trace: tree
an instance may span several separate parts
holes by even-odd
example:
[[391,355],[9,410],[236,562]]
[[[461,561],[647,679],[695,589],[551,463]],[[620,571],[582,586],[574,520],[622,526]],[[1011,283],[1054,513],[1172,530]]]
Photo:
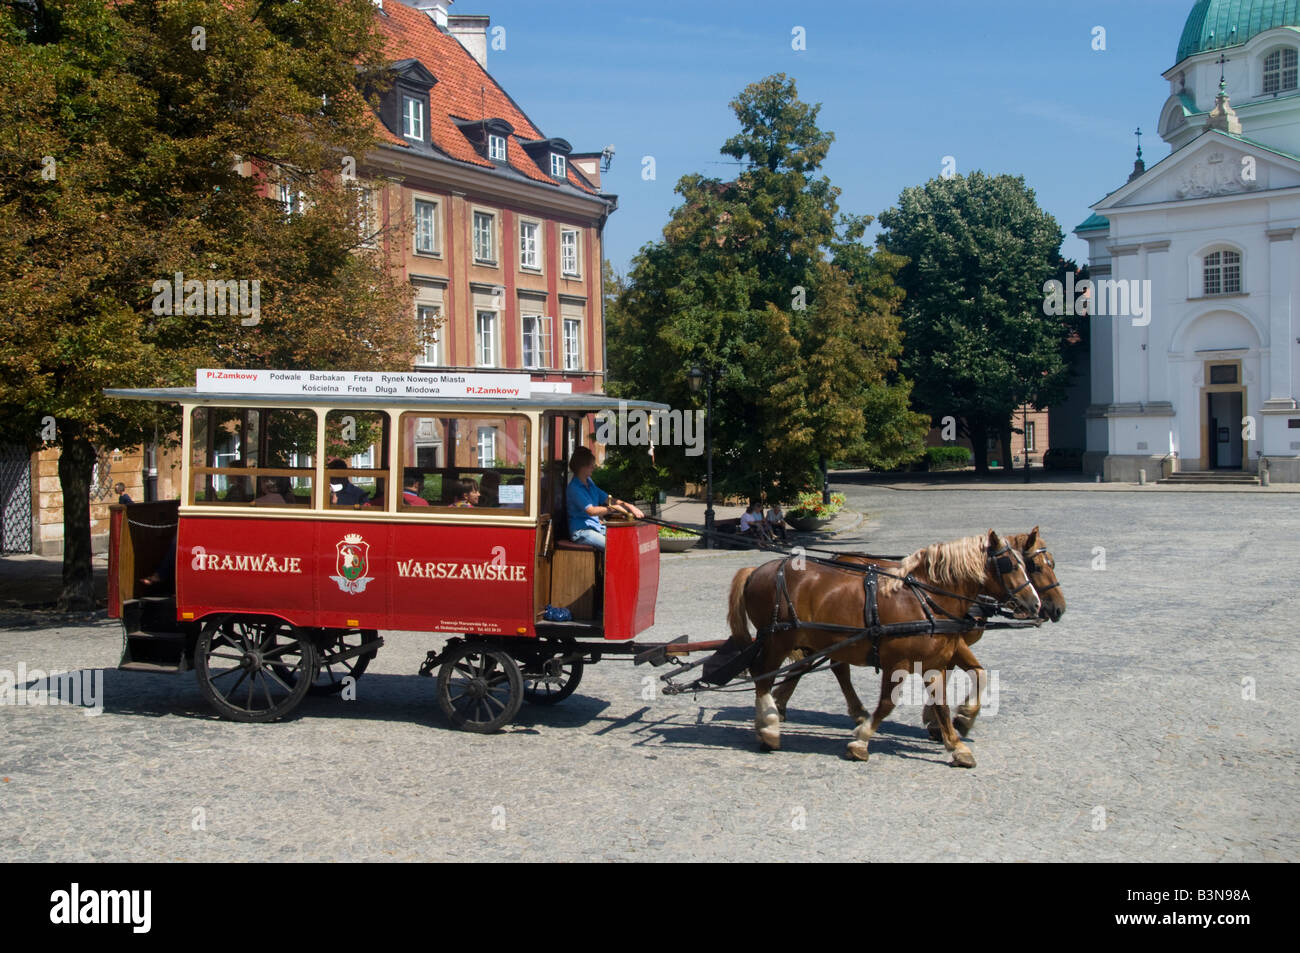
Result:
[[908,259],[898,278],[907,295],[902,310],[907,346],[901,366],[914,382],[916,403],[937,422],[947,415],[957,418],[972,441],[977,471],[988,471],[987,437],[998,434],[1008,446],[1014,409],[1027,402],[1041,409],[1062,398],[1070,375],[1064,352],[1070,327],[1044,312],[1044,284],[1059,268],[1062,232],[1052,217],[1040,209],[1021,176],[974,174],[937,179],[903,191],[897,205],[881,215],[881,247]]
[[[247,0],[121,0],[34,0],[0,9],[0,303],[13,332],[0,342],[0,407],[5,438],[58,447],[64,518],[64,584],[59,606],[74,610],[92,606],[88,491],[96,446],[132,446],[160,427],[175,430],[175,417],[150,405],[106,399],[103,388],[191,383],[197,365],[377,368],[409,363],[416,332],[407,317],[410,291],[386,265],[358,197],[342,173],[375,142],[375,119],[358,88],[382,75],[382,46],[369,0],[306,4]],[[159,288],[179,274],[190,281],[246,282],[248,308],[237,315],[203,292],[174,309]],[[271,192],[282,183],[296,200],[291,215]]]
[[[741,128],[720,149],[743,167],[731,182],[689,173],[676,184],[683,203],[673,211],[662,241],[643,246],[607,311],[611,391],[657,399],[681,409],[698,405],[702,396],[690,393],[685,372],[695,364],[711,369],[714,376],[715,475],[720,490],[752,494],[770,486],[785,496],[813,481],[821,461],[851,455],[880,461],[918,452],[925,421],[907,409],[907,384],[898,378],[895,365],[901,343],[892,274],[899,260],[875,255],[859,242],[870,218],[839,214],[837,189],[818,171],[835,137],[817,126],[818,106],[800,102],[794,82],[780,73],[747,86],[731,104]],[[680,448],[667,448],[656,454],[678,478],[699,478],[703,458],[685,456]]]

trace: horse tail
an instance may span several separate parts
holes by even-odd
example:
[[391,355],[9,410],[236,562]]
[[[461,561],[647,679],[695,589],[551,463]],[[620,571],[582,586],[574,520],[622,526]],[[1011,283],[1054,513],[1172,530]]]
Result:
[[756,568],[749,567],[740,569],[732,579],[727,618],[731,633],[731,641],[739,645],[747,645],[753,640],[749,628],[745,600],[746,584]]

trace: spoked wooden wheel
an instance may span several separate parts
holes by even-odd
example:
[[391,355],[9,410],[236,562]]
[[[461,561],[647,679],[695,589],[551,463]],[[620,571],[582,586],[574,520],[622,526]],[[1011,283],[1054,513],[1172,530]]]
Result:
[[[326,648],[318,648],[318,673],[308,692],[312,696],[325,696],[337,694],[343,690],[345,678],[351,677],[355,682],[366,670],[370,661],[376,657],[377,650],[339,660],[332,660],[331,655],[377,640],[378,630],[350,630],[342,633]],[[296,682],[297,675],[283,666],[275,665],[275,672],[288,683]]]
[[437,690],[439,705],[455,727],[474,732],[488,733],[496,731],[513,719],[521,707],[524,690],[523,678],[517,663],[509,653],[469,642],[448,649],[438,675]]
[[531,704],[549,705],[558,703],[571,695],[580,682],[585,667],[582,659],[567,660],[561,654],[542,662],[540,674],[529,674],[524,676],[524,699]]
[[307,693],[316,677],[318,660],[316,647],[304,634],[282,620],[262,617],[223,616],[208,622],[201,631],[195,650],[195,667],[201,692],[221,717],[238,722],[266,722],[278,720],[293,710]]

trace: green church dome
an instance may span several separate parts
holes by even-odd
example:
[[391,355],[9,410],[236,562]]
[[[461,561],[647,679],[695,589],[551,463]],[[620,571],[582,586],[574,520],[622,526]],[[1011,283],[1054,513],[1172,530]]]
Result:
[[1277,27],[1288,26],[1300,27],[1300,0],[1197,0],[1187,18],[1178,47],[1176,63],[1198,53],[1224,49],[1243,44],[1258,34]]

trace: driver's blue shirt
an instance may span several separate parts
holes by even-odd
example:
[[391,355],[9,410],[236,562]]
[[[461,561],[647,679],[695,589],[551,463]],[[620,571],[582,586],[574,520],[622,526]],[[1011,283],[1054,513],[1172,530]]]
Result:
[[571,537],[579,531],[585,529],[603,533],[604,529],[598,517],[587,513],[585,508],[590,505],[603,506],[608,499],[608,494],[596,486],[590,479],[584,484],[575,476],[568,484],[566,495],[569,532]]

